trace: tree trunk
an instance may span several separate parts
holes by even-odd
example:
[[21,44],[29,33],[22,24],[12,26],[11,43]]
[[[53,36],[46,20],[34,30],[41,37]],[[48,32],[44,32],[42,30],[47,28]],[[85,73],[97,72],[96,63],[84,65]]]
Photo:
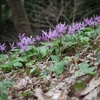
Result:
[[15,26],[19,35],[19,33],[24,33],[28,36],[32,35],[32,31],[30,26],[28,18],[24,7],[24,2],[23,4],[22,0],[8,0],[8,2],[10,6],[14,20]]

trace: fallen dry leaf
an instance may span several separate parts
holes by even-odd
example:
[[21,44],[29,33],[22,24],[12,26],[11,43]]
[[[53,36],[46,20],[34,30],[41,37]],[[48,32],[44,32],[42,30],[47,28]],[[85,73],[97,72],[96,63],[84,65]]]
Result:
[[100,92],[100,86],[98,87],[92,91],[83,98],[83,100],[100,100],[100,97],[99,99],[98,95]]
[[14,88],[19,89],[25,88],[28,83],[29,81],[30,83],[31,78],[29,76],[25,76],[25,77],[17,81],[13,86]]
[[63,93],[62,92],[61,90],[54,89],[52,89],[48,91],[45,95],[50,98],[52,98],[50,100],[54,99],[52,100],[58,100],[59,96]]
[[34,95],[39,99],[37,100],[46,100],[45,95],[42,90],[41,88],[36,88],[35,91]]
[[63,90],[60,96],[59,96],[57,100],[67,100],[67,92],[65,88],[64,92]]
[[93,90],[98,86],[100,85],[100,78],[98,78],[94,77],[87,86],[80,94],[80,96],[83,96],[89,93]]

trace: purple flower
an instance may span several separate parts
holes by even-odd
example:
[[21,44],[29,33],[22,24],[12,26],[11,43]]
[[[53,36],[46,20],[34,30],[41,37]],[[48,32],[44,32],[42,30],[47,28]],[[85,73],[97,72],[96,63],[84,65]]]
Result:
[[94,16],[94,20],[96,24],[100,24],[100,16]]
[[29,37],[24,37],[20,42],[24,45],[28,45],[29,43]]
[[68,27],[68,34],[74,35],[75,31],[75,30],[70,24]]
[[2,51],[6,50],[6,46],[5,43],[3,44],[0,43],[0,51],[4,52]]
[[56,30],[51,30],[51,28],[50,28],[48,33],[44,31],[42,31],[43,36],[42,34],[42,36],[48,38],[46,39],[51,39],[59,37],[58,36],[58,32],[57,34]]
[[25,37],[25,33],[21,34],[20,32],[19,35],[20,36],[18,36],[20,40],[24,38]]
[[58,31],[56,32],[62,34],[66,32],[67,28],[68,27],[64,24],[66,23],[62,24],[61,23],[57,25],[55,30]]
[[17,46],[18,46],[23,50],[27,50],[28,46],[29,45],[26,45],[21,42],[17,42]]
[[22,37],[24,38],[20,40],[21,43],[25,45],[34,44],[35,40],[36,39],[31,36],[30,37],[24,36],[26,37]]
[[34,39],[31,35],[29,39],[28,37],[28,40],[29,44],[34,44],[35,42],[35,37]]
[[42,30],[43,37],[46,36],[44,37],[48,37],[48,33]]
[[81,29],[85,28],[86,26],[84,22],[82,22],[81,25]]
[[35,38],[31,37],[33,36],[28,37],[23,34],[21,37],[21,35],[19,36],[20,40],[21,41],[17,42],[17,47],[18,45],[21,49],[26,50],[28,47],[28,45],[33,44],[34,44],[35,40]]
[[85,25],[88,26],[95,26],[95,22],[93,18],[87,19],[89,18],[85,18],[84,21]]
[[17,47],[13,46],[15,45],[14,42],[12,43],[9,42],[9,44],[11,48],[11,49],[15,49]]
[[42,37],[37,35],[35,39],[37,40],[35,41],[40,41]]
[[59,33],[55,30],[53,30],[52,33],[52,38],[56,38],[62,35],[63,34],[57,34]]
[[17,42],[17,46],[20,47],[21,47],[22,43],[21,42]]
[[76,23],[78,22],[72,24],[72,29],[73,27],[76,31],[80,31],[81,27],[81,23]]
[[21,49],[25,51],[28,49],[28,45],[21,45]]
[[49,42],[50,41],[48,37],[45,37],[47,36],[43,33],[42,32],[42,37],[41,37],[43,41],[48,41]]
[[[95,16],[93,17],[89,19],[90,18],[85,18],[83,22],[78,23],[78,22],[71,24],[73,25],[67,25],[66,27],[65,23],[63,24],[61,24],[61,23],[57,25],[55,30],[53,30],[49,29],[48,33],[47,31],[42,31],[42,37],[41,38],[45,41],[49,41],[54,38],[58,38],[64,35],[65,32],[66,34],[66,30],[68,34],[74,35],[76,31],[80,32],[81,30],[88,26],[92,26],[93,27],[97,25],[98,24],[100,24],[100,16]],[[37,38],[36,36],[37,40],[39,39],[38,35]]]

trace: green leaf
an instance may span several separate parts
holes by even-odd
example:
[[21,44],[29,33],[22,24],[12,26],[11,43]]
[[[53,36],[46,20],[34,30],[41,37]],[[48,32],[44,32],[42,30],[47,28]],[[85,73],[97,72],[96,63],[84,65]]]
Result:
[[64,36],[65,38],[61,40],[63,40],[67,42],[73,41],[72,40],[73,37],[70,35],[68,34]]
[[83,30],[84,32],[88,32],[92,30],[93,29],[86,27],[88,28],[84,28]]
[[14,61],[13,66],[18,67],[22,67],[24,65],[20,62],[15,62]]
[[45,78],[48,76],[45,74],[43,75],[38,77],[38,79]]
[[70,56],[66,56],[63,60],[66,64],[67,66],[68,62],[72,59]]
[[56,63],[60,61],[59,57],[55,55],[51,55],[50,58],[51,56],[52,61]]
[[26,66],[27,67],[32,66],[32,63],[30,62],[25,64]]
[[66,56],[64,59],[68,61],[72,58],[70,56]]
[[47,52],[47,47],[45,46],[40,46],[42,47],[38,47],[38,49],[44,58],[46,56]]
[[19,57],[14,60],[12,61],[15,62],[24,62],[28,60],[24,57],[22,58],[23,57]]
[[54,42],[41,42],[42,45],[49,46],[53,46],[54,44]]
[[2,83],[4,82],[0,82],[0,91],[2,89],[4,84]]
[[6,61],[8,57],[8,56],[4,54],[0,54],[0,62]]
[[9,62],[8,63],[0,65],[0,67],[3,71],[4,73],[7,72],[11,71],[12,64],[13,63]]
[[79,70],[75,72],[76,73],[74,74],[79,76],[80,74],[80,70]]
[[36,49],[36,47],[32,45],[29,45],[27,50],[25,51],[29,51],[32,50],[34,52]]
[[56,63],[56,64],[47,70],[52,71],[53,71],[57,74],[55,75],[59,75],[57,76],[61,75],[64,69],[64,62],[63,61]]
[[88,74],[92,74],[95,68],[96,67],[91,67],[83,70],[86,72],[84,73]]
[[57,75],[59,75],[57,76],[61,75],[64,69],[64,64],[62,63],[58,63],[60,64],[55,66],[56,72],[55,70],[56,74]]
[[81,63],[82,64],[78,67],[82,70],[84,70],[88,68],[90,66],[85,62]]
[[78,66],[79,70],[75,72],[77,73],[74,74],[80,75],[80,70],[84,71],[84,74],[94,74],[94,72],[93,72],[95,68],[96,67],[90,67],[89,69],[89,65],[85,62],[82,62],[84,63],[80,63],[82,64]]
[[34,56],[33,55],[31,52],[31,54],[27,54],[24,56],[28,59],[29,59]]
[[7,94],[9,91],[7,87],[5,85],[2,89],[3,93]]
[[30,74],[33,75],[40,75],[40,73],[41,73],[39,68],[37,66],[35,67],[30,70]]
[[80,36],[80,43],[85,44],[87,44],[89,40],[89,37],[86,37]]
[[97,54],[97,56],[96,60],[99,64],[100,62],[100,50]]
[[25,64],[26,66],[27,67],[32,66],[36,61],[37,60],[32,60],[30,61]]
[[9,80],[4,80],[0,82],[0,100],[7,100],[8,96],[9,95],[7,95],[9,91],[8,89],[11,85],[13,83]]
[[0,94],[1,98],[0,99],[3,100],[7,100],[8,96],[7,94],[3,93]]
[[8,88],[11,84],[12,86],[12,81],[8,80],[4,80],[4,83]]
[[67,48],[68,48],[78,43],[76,42],[66,42],[68,43],[63,43],[63,45]]
[[17,96],[29,96],[33,95],[33,92],[32,91],[29,91],[22,93]]
[[85,85],[82,81],[78,80],[74,86],[75,90],[80,90],[84,88],[85,86]]

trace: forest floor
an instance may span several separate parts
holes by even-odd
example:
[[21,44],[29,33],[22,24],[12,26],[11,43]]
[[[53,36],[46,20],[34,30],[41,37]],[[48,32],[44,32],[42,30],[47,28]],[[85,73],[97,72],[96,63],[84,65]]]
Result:
[[[59,73],[59,71],[57,72],[55,70],[50,67],[54,65],[54,62],[50,61],[50,55],[47,56],[43,59],[37,62],[33,65],[30,67],[33,68],[35,67],[35,69],[33,70],[37,71],[30,74],[27,73],[28,69],[29,68],[24,68],[17,70],[12,70],[12,71],[8,73],[4,73],[1,69],[0,74],[1,72],[0,78],[1,80],[1,78],[9,80],[13,80],[13,83],[9,89],[8,98],[7,100],[100,100],[100,63],[96,61],[99,59],[100,61],[100,51],[97,59],[97,49],[100,48],[100,35],[99,35],[91,42],[89,44],[90,47],[86,48],[87,47],[74,47],[70,52],[71,57],[67,57],[65,58],[69,61],[68,62],[65,66],[64,64],[64,69],[62,73],[59,75],[56,75],[56,73],[60,74]],[[44,70],[48,68],[50,68],[52,69],[48,74],[48,70]],[[35,65],[36,66],[38,66],[38,69],[36,69]],[[63,70],[61,69],[55,69],[57,70]],[[64,52],[63,55],[66,55]]]

